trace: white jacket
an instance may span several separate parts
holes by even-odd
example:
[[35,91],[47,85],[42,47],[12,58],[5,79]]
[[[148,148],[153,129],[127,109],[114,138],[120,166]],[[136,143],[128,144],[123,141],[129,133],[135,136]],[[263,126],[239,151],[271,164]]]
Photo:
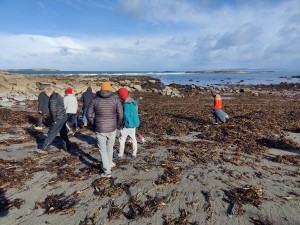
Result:
[[71,94],[68,94],[64,96],[64,108],[66,109],[66,113],[75,114],[77,113],[78,105],[78,104],[77,100],[75,96]]

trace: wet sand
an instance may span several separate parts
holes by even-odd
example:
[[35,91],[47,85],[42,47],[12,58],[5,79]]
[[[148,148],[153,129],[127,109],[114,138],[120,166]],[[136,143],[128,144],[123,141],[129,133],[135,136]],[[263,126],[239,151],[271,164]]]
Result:
[[[213,118],[211,113],[213,101],[208,90],[190,86],[170,85],[180,93],[179,97],[168,95],[162,95],[161,90],[165,88],[162,84],[149,78],[119,77],[114,80],[115,86],[122,86],[124,80],[134,81],[142,87],[142,92],[134,89],[134,95],[139,101],[139,108],[141,123],[139,130],[145,136],[147,141],[138,145],[138,156],[135,160],[128,157],[114,161],[116,165],[112,172],[113,178],[100,178],[101,168],[101,161],[93,131],[82,127],[70,140],[72,144],[72,154],[63,152],[58,136],[48,157],[36,155],[35,151],[42,143],[47,133],[47,128],[40,132],[34,130],[37,120],[35,97],[39,92],[37,84],[27,86],[31,91],[27,93],[13,84],[5,90],[10,90],[0,96],[1,102],[14,102],[10,105],[0,107],[0,162],[1,178],[0,189],[1,201],[0,224],[150,224],[289,224],[293,225],[300,224],[300,169],[300,115],[299,84],[289,84],[247,87],[251,91],[241,92],[233,92],[237,87],[220,90],[223,100],[224,110],[230,115],[230,122],[212,126]],[[62,79],[59,83],[55,78],[44,77],[38,82],[55,82],[63,88]],[[68,85],[75,86],[78,79],[70,80]],[[131,153],[131,146],[128,142],[125,152]],[[108,78],[93,78],[95,83]],[[12,90],[12,86],[18,94],[19,101]],[[116,140],[116,152],[119,145]],[[3,101],[4,97],[10,101]],[[81,92],[77,91],[79,98]]]

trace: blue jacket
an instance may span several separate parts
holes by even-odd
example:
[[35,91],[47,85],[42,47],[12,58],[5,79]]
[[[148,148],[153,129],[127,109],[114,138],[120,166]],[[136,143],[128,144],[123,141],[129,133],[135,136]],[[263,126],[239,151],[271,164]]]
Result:
[[134,128],[139,126],[140,125],[140,121],[138,116],[137,107],[137,100],[134,100],[130,97],[128,97],[125,101],[123,105],[123,110],[124,114],[123,123],[125,128]]

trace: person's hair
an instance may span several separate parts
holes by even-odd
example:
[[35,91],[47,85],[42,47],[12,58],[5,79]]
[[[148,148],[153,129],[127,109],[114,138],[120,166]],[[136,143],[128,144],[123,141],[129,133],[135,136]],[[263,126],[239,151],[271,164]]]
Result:
[[46,87],[44,90],[45,93],[49,93],[49,94],[54,92],[53,88],[51,87]]

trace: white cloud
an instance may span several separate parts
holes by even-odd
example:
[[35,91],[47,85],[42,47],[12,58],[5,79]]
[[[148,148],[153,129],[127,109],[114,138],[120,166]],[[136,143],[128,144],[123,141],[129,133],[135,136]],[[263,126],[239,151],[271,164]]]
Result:
[[[275,67],[296,68],[300,69],[299,63],[300,59],[300,4],[300,0],[280,1],[273,5],[260,1],[250,1],[254,4],[243,4],[238,7],[231,7],[224,4],[215,9],[210,5],[212,1],[156,0],[121,0],[118,5],[119,9],[138,21],[150,22],[152,30],[169,27],[169,35],[153,32],[150,36],[139,33],[133,36],[81,37],[62,36],[54,37],[39,35],[26,35],[0,34],[0,69],[11,68],[25,68],[40,67],[55,68],[63,70],[187,70],[246,67],[253,68],[268,68]],[[74,4],[83,4],[81,0],[69,1]],[[91,5],[97,1],[89,1]],[[107,0],[104,7],[109,5]]]

